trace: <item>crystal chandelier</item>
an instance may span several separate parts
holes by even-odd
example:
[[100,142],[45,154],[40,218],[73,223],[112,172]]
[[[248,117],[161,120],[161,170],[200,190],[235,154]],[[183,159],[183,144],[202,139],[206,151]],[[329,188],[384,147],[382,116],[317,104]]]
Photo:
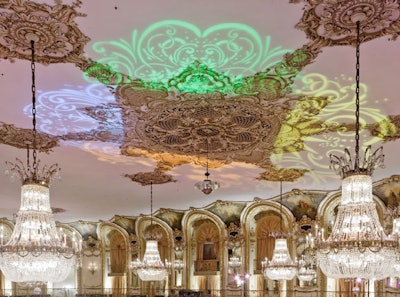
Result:
[[375,280],[383,279],[389,276],[396,258],[397,241],[385,234],[380,222],[372,195],[372,175],[374,168],[383,166],[383,158],[382,147],[372,153],[370,146],[366,150],[364,160],[360,165],[359,148],[359,132],[360,128],[359,117],[359,81],[360,29],[360,22],[366,18],[362,12],[353,16],[353,20],[357,25],[356,64],[356,109],[355,158],[353,163],[349,150],[345,149],[345,155],[340,157],[331,154],[331,166],[342,178],[342,194],[337,215],[331,234],[326,240],[322,229],[316,240],[318,265],[326,276],[333,278],[359,278]]
[[174,262],[173,267],[175,270],[179,272],[183,270],[184,266],[184,261],[181,259],[176,259]]
[[232,256],[229,258],[228,265],[228,269],[229,269],[231,273],[236,273],[240,270],[242,263],[239,257],[237,256]]
[[311,281],[315,278],[316,274],[316,272],[314,268],[313,267],[312,263],[309,263],[305,258],[303,254],[302,257],[300,261],[299,262],[299,268],[297,276],[300,281]]
[[195,185],[195,189],[201,190],[203,193],[207,195],[211,193],[215,190],[219,188],[220,188],[220,186],[219,182],[215,181],[211,181],[209,178],[210,174],[208,171],[208,151],[209,153],[208,145],[208,141],[207,139],[206,146],[206,172],[205,174],[206,178],[201,182],[197,182]]
[[[392,238],[396,238],[398,241],[400,238],[400,217],[398,217],[393,219],[393,225],[392,232],[391,234]],[[400,275],[400,257],[397,257],[396,261],[393,266],[393,276],[399,277]]]
[[279,238],[275,238],[275,247],[273,253],[272,260],[270,261],[266,258],[262,263],[262,267],[264,276],[272,280],[289,280],[293,279],[297,272],[298,265],[291,258],[287,245],[287,240],[284,236],[282,226],[282,181],[280,181],[280,227]]
[[301,258],[299,261],[299,268],[297,276],[300,281],[306,281],[308,282],[313,280],[316,276],[316,270],[314,269],[316,262],[315,256],[315,251],[314,238],[310,232],[306,236],[306,242],[304,251],[302,253]]
[[76,263],[76,255],[79,247],[74,239],[68,244],[66,237],[58,234],[50,205],[49,192],[49,185],[52,179],[57,176],[60,170],[57,164],[40,167],[40,160],[37,160],[36,143],[37,133],[36,129],[35,62],[34,40],[31,44],[32,96],[33,133],[32,148],[33,161],[30,165],[29,156],[29,146],[27,152],[27,165],[17,158],[16,163],[6,162],[12,175],[20,178],[22,182],[21,195],[21,205],[16,217],[16,224],[8,242],[0,247],[0,269],[8,280],[16,282],[60,282],[66,278]]
[[[167,277],[168,271],[166,267],[162,261],[158,249],[158,243],[157,239],[153,233],[151,228],[149,237],[146,241],[146,246],[144,255],[142,260],[136,259],[131,262],[130,267],[134,272],[138,274],[139,278],[143,281],[159,281],[163,280]],[[152,183],[150,183],[151,195],[150,199],[151,213],[151,224],[150,229],[153,224],[153,198]]]

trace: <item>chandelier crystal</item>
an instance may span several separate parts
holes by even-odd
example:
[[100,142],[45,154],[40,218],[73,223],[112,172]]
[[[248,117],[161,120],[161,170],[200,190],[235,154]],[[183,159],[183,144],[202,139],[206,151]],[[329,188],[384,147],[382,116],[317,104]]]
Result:
[[282,181],[280,181],[280,232],[278,232],[280,237],[275,239],[275,247],[273,253],[272,259],[270,262],[266,257],[262,264],[262,268],[264,276],[272,280],[290,280],[294,278],[297,273],[297,269],[298,267],[297,263],[293,261],[290,255],[287,244],[287,239],[284,237],[282,225]]
[[[130,267],[134,272],[138,274],[139,278],[143,281],[160,281],[165,279],[168,275],[168,270],[166,266],[170,266],[169,264],[165,266],[161,259],[158,249],[158,241],[156,237],[152,232],[154,230],[150,229],[150,234],[148,234],[148,238],[146,240],[146,247],[144,255],[142,260],[136,259],[131,262]],[[152,183],[150,183],[150,191],[151,220],[151,228],[153,224],[153,198]]]
[[26,166],[19,158],[15,163],[6,162],[12,175],[20,178],[22,182],[21,195],[21,206],[17,213],[15,226],[8,242],[0,247],[0,269],[8,280],[15,282],[60,282],[66,278],[76,263],[76,254],[80,251],[74,237],[69,243],[65,235],[60,235],[57,229],[50,205],[49,184],[59,173],[60,169],[57,164],[41,167],[36,155],[36,133],[35,84],[34,41],[31,41],[32,57],[31,67],[32,71],[32,98],[33,130],[33,161],[30,165],[28,148],[28,158]]
[[390,236],[386,235],[379,220],[375,202],[372,195],[372,180],[371,176],[375,167],[383,167],[383,158],[382,147],[372,153],[370,146],[366,150],[364,160],[360,165],[359,154],[359,62],[360,30],[360,21],[365,20],[365,15],[361,13],[354,16],[354,20],[357,25],[357,40],[356,55],[357,59],[356,72],[356,137],[355,158],[353,162],[349,150],[345,149],[345,155],[340,157],[331,154],[331,166],[342,178],[342,194],[335,223],[329,236],[326,240],[323,231],[318,233],[317,241],[317,258],[318,264],[324,274],[331,278],[359,278],[375,280],[383,279],[390,276],[396,258],[398,242]]

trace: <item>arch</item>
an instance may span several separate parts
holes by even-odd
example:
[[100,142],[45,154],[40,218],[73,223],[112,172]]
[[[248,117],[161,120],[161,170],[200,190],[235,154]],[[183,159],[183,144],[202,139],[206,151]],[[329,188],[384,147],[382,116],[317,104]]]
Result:
[[[185,269],[186,280],[186,288],[197,290],[210,290],[216,292],[225,286],[225,282],[226,278],[224,273],[219,274],[219,271],[225,271],[224,265],[227,263],[227,249],[225,249],[224,240],[227,235],[226,227],[224,223],[218,216],[206,210],[192,208],[185,213],[182,219],[183,233],[187,243],[191,245],[186,248],[186,265]],[[203,258],[201,248],[203,243],[207,243],[207,239],[214,242],[213,249],[216,259],[204,260],[198,260]],[[201,240],[198,244],[197,240]],[[218,242],[217,246],[214,244]]]
[[173,254],[172,250],[173,242],[173,233],[171,227],[165,222],[155,217],[141,217],[137,219],[135,229],[136,234],[141,234],[145,236],[138,236],[139,240],[139,247],[140,251],[139,253],[142,258],[145,251],[145,238],[146,234],[154,234],[154,235],[158,242],[158,247],[160,255],[162,261],[166,260],[171,261],[173,260]]
[[103,222],[98,227],[100,234],[101,241],[104,243],[102,247],[103,262],[103,266],[107,268],[102,270],[107,273],[103,275],[105,286],[108,286],[112,288],[112,296],[117,297],[124,296],[126,293],[128,264],[130,259],[129,253],[130,249],[128,242],[129,242],[129,237],[126,231],[116,224],[108,222]]

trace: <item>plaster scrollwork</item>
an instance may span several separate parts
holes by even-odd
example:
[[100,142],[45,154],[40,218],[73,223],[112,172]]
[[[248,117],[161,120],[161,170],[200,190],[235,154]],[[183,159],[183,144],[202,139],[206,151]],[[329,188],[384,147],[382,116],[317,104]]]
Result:
[[227,234],[228,234],[225,240],[227,242],[228,248],[238,248],[242,246],[245,240],[244,234],[242,232],[240,226],[238,226],[232,222],[231,222],[227,228]]
[[[33,142],[33,134],[31,129],[18,128],[11,124],[7,124],[3,122],[0,122],[0,143],[12,146],[18,148],[25,149],[27,145],[31,145]],[[37,149],[44,152],[48,152],[54,147],[58,146],[57,138],[44,133],[37,133],[36,145]]]
[[173,238],[174,242],[175,258],[178,259],[182,259],[183,257],[183,252],[186,246],[186,241],[184,240],[184,236],[182,230],[175,229],[174,231],[173,229]]
[[132,233],[130,234],[129,235],[129,239],[131,250],[133,256],[137,256],[139,253],[140,247],[139,243],[139,239],[137,235]]
[[97,240],[95,239],[91,236],[89,236],[87,240],[83,241],[82,254],[86,256],[93,256],[98,257],[101,253],[102,243],[101,245],[101,240]]
[[0,57],[6,59],[30,59],[31,52],[30,47],[30,41],[34,39],[35,43],[36,61],[43,64],[56,63],[68,63],[70,62],[78,64],[84,60],[83,55],[83,51],[85,44],[90,40],[80,30],[74,20],[75,16],[86,16],[76,10],[81,6],[81,1],[76,1],[71,5],[61,4],[61,0],[52,6],[44,3],[40,4],[32,1],[24,0],[12,0],[5,4],[0,3]]
[[163,173],[158,170],[154,170],[153,172],[141,172],[134,174],[125,174],[125,178],[126,177],[130,178],[133,182],[137,182],[144,186],[147,186],[151,184],[162,184],[172,182],[176,182],[176,180],[170,175]]
[[340,1],[334,0],[328,0],[318,1],[308,0],[305,6],[302,19],[297,25],[298,28],[304,31],[310,40],[318,40],[324,43],[324,46],[343,45],[355,45],[356,39],[356,29],[354,17],[361,13],[367,17],[361,21],[362,41],[366,41],[390,34],[394,40],[400,32],[400,9],[397,1],[363,0]]

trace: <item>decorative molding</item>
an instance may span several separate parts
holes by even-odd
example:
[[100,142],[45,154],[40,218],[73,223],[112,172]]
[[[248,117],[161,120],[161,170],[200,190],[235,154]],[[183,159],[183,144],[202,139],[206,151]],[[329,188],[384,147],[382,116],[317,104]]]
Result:
[[309,0],[305,1],[303,17],[296,27],[306,33],[307,38],[322,46],[349,45],[355,45],[356,41],[356,25],[353,19],[357,14],[362,13],[366,15],[366,19],[361,21],[361,38],[363,42],[391,34],[393,40],[396,39],[400,31],[400,9],[397,1],[365,0],[355,0],[347,1],[327,0],[317,1]]
[[134,182],[140,183],[143,186],[147,186],[151,184],[162,184],[172,182],[176,182],[176,181],[171,175],[165,174],[159,171],[160,170],[155,170],[152,172],[141,172],[134,174],[125,174],[124,176],[129,178]]
[[35,45],[36,61],[43,64],[58,63],[69,63],[80,64],[84,62],[83,53],[84,47],[89,40],[80,30],[74,20],[77,16],[82,17],[86,16],[76,10],[81,6],[81,1],[76,1],[71,5],[61,4],[61,1],[57,1],[56,5],[41,4],[26,0],[12,0],[5,3],[0,3],[0,58],[9,59],[23,59],[30,60],[31,51],[30,48],[30,41],[34,39]]
[[[26,149],[27,145],[31,146],[33,142],[33,136],[32,129],[18,128],[11,124],[7,124],[0,121],[0,143],[12,146],[18,148],[22,149]],[[44,152],[50,152],[52,148],[58,146],[58,142],[57,137],[52,136],[44,133],[37,132],[36,139],[36,146],[37,150]]]

